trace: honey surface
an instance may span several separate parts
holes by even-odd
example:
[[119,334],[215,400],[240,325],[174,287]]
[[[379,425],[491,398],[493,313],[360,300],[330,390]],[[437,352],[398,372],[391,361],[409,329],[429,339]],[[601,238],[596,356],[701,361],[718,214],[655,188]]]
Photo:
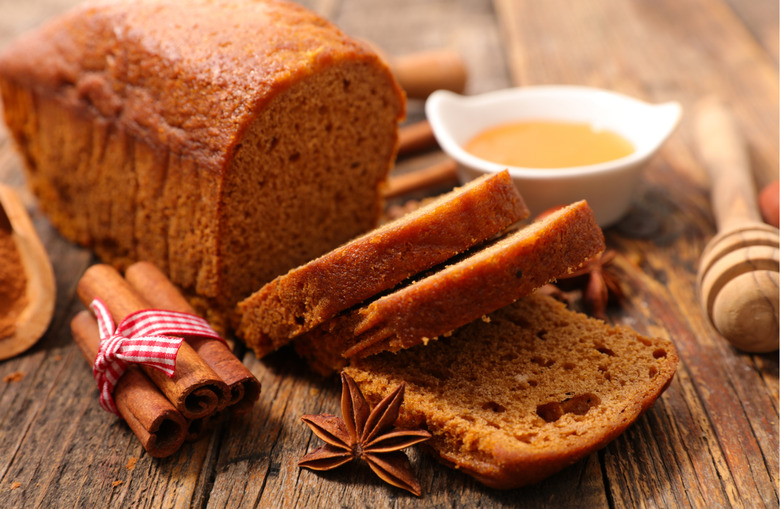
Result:
[[489,161],[510,166],[537,168],[560,168],[600,163],[620,158],[630,154],[634,151],[633,145],[623,137],[609,130],[597,130],[588,124],[544,121],[524,121],[495,126],[480,133],[466,144],[465,150],[476,156]]

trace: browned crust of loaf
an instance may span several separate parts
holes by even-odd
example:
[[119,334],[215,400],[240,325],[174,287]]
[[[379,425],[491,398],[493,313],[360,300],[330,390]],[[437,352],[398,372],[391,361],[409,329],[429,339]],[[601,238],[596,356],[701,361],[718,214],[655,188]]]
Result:
[[[387,353],[358,360],[345,369],[356,381],[373,405],[402,381],[407,383],[405,402],[397,425],[404,427],[424,427],[434,435],[428,446],[442,462],[474,477],[487,486],[502,489],[511,489],[537,482],[600,449],[624,431],[648,409],[671,383],[679,358],[674,345],[666,339],[645,337],[625,327],[615,327],[566,309],[562,304],[545,295],[532,294],[490,315],[488,320],[475,322],[438,342],[392,354]],[[565,415],[549,423],[538,414],[540,404],[586,392],[601,402],[580,415]],[[542,310],[543,319],[531,318],[535,310]],[[502,412],[513,417],[502,420]]]
[[45,95],[55,95],[65,107],[75,110],[85,109],[152,146],[163,146],[205,163],[211,171],[223,173],[225,162],[253,118],[274,97],[301,80],[341,60],[372,62],[390,70],[368,46],[347,36],[334,25],[296,4],[276,1],[218,0],[211,2],[191,2],[183,9],[180,1],[162,0],[155,2],[97,2],[84,4],[16,40],[0,57],[0,76]]
[[[464,462],[463,458],[457,455],[450,454],[445,450],[431,449],[432,453],[444,464],[470,475],[485,485],[497,489],[513,489],[539,482],[573,464],[590,454],[603,448],[620,435],[642,415],[652,407],[655,402],[671,383],[677,367],[669,367],[660,376],[659,380],[648,385],[646,392],[638,396],[636,400],[629,403],[622,413],[622,418],[606,427],[606,431],[591,441],[570,445],[547,452],[544,457],[507,450],[496,452],[495,463],[476,461],[472,462]],[[656,340],[656,344],[666,346],[671,343]],[[674,366],[678,362],[675,353]]]
[[506,171],[475,180],[416,211],[383,226],[274,280],[240,303],[242,318],[238,333],[261,357],[345,310],[394,286],[413,275],[436,265],[501,232],[514,223],[530,214]]
[[430,276],[336,319],[325,327],[321,340],[325,349],[342,349],[344,357],[363,357],[388,350],[394,352],[436,338],[510,303],[575,268],[605,248],[604,237],[587,202],[581,201],[561,209],[465,259]]

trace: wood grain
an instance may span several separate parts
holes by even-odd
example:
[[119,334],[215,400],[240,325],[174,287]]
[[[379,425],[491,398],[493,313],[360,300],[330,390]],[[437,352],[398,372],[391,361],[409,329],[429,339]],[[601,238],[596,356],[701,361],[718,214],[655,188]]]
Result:
[[[64,241],[52,228],[25,187],[21,163],[4,127],[0,126],[0,181],[18,189],[54,266],[58,297],[51,326],[40,342],[23,355],[0,363],[0,380],[21,372],[21,381],[0,381],[0,507],[96,506],[111,507],[557,507],[777,507],[780,476],[778,428],[778,359],[776,354],[750,355],[736,351],[712,329],[697,303],[696,266],[702,250],[715,231],[704,164],[695,147],[689,111],[701,96],[715,93],[730,105],[747,145],[752,172],[758,187],[778,177],[778,4],[769,0],[580,0],[478,0],[312,0],[301,2],[331,19],[350,34],[371,40],[391,56],[444,47],[461,52],[469,70],[466,93],[477,93],[514,85],[569,83],[609,88],[651,101],[679,100],[687,110],[677,131],[647,167],[632,212],[606,233],[607,244],[620,253],[615,266],[629,298],[608,310],[610,321],[674,340],[682,361],[671,387],[637,423],[606,448],[537,485],[507,492],[491,490],[416,450],[409,453],[424,490],[420,499],[386,486],[367,469],[357,465],[321,474],[297,468],[297,460],[320,443],[299,420],[301,413],[338,412],[339,383],[312,375],[288,348],[261,360],[236,347],[247,366],[264,388],[252,412],[220,422],[209,437],[162,461],[150,458],[124,424],[98,407],[95,383],[69,336],[69,319],[82,308],[74,293],[79,276],[95,261],[91,254]],[[74,4],[77,0],[0,1],[0,51],[15,36]],[[395,171],[401,174],[440,161],[443,155],[434,149],[401,158]],[[409,102],[409,122],[423,119],[422,101]]]

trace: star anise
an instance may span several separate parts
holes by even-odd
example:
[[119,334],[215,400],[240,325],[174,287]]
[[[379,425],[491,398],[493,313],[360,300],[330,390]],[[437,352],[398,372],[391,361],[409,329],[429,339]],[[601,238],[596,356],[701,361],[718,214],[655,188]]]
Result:
[[606,320],[606,309],[610,296],[613,295],[621,300],[625,298],[625,294],[618,278],[608,267],[615,260],[616,252],[609,249],[591,258],[579,269],[558,279],[568,279],[587,275],[587,282],[583,297],[585,303],[589,308],[594,316]]
[[299,466],[315,470],[330,470],[345,464],[354,459],[362,459],[382,479],[390,484],[420,496],[421,488],[412,470],[408,458],[401,450],[430,439],[432,434],[423,430],[409,430],[394,427],[403,399],[405,387],[404,382],[371,410],[355,381],[346,374],[341,373],[342,387],[341,405],[343,419],[331,414],[305,415],[301,418],[326,444],[306,455],[299,461]]

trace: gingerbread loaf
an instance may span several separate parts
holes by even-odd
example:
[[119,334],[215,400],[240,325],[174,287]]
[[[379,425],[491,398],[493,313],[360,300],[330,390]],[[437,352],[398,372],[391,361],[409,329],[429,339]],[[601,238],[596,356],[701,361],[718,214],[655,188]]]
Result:
[[604,237],[587,202],[581,201],[557,210],[487,246],[480,249],[417,281],[343,314],[296,340],[296,349],[319,373],[340,369],[348,358],[363,357],[385,351],[394,352],[433,340],[506,305],[579,267],[588,259],[605,249]]
[[666,339],[645,337],[625,327],[612,327],[599,320],[572,311],[550,297],[535,293],[455,331],[452,335],[420,347],[358,359],[344,370],[355,380],[372,406],[403,382],[407,382],[404,403],[396,426],[427,429],[434,437],[426,444],[443,463],[469,474],[489,487],[509,489],[537,482],[605,446],[639,418],[671,383],[679,359],[673,344]]
[[6,121],[26,163],[29,183],[48,217],[64,236],[93,250],[103,259],[120,269],[139,259],[154,262],[215,322],[234,310],[235,304],[278,275],[340,245],[376,225],[382,209],[381,190],[397,149],[397,125],[405,114],[405,98],[386,64],[368,46],[347,36],[330,23],[296,4],[272,0],[93,1],[69,12],[15,41],[0,57],[0,85]]
[[313,329],[345,310],[397,285],[408,278],[443,262],[458,254],[499,234],[516,222],[528,216],[529,212],[507,172],[482,177],[450,192],[421,208],[370,232],[270,282],[239,304],[241,319],[237,333],[261,357],[286,344],[294,338]]

